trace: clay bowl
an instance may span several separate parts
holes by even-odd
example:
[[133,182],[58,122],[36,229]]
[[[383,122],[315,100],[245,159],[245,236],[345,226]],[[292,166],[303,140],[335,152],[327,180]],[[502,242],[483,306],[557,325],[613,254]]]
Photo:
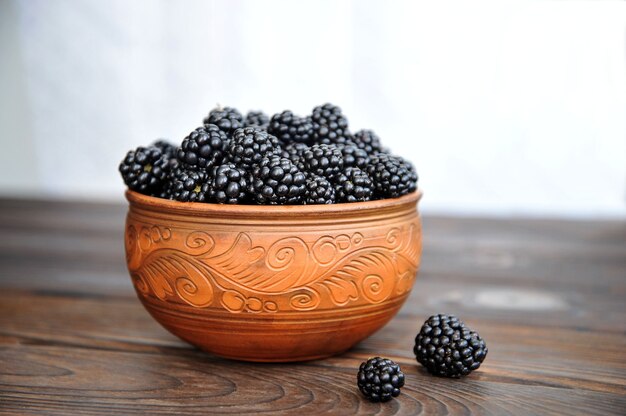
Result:
[[346,350],[384,326],[397,312],[410,293],[417,271],[421,253],[421,225],[416,205],[422,194],[418,191],[400,198],[347,204],[296,206],[257,206],[184,203],[151,197],[128,191],[126,196],[130,204],[126,222],[125,239],[127,265],[138,296],[149,313],[170,332],[202,349],[220,356],[240,360],[278,362],[307,360],[330,356]]

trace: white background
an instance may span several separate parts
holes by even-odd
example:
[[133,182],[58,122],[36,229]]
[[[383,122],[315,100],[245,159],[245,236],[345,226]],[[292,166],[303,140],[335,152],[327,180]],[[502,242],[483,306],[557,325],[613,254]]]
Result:
[[122,200],[123,185],[116,168],[127,149],[163,136],[179,142],[217,102],[244,110],[261,108],[271,113],[288,108],[303,114],[328,100],[341,106],[350,119],[352,129],[373,128],[391,148],[416,164],[424,194],[423,211],[481,215],[543,215],[626,218],[626,118],[625,55],[626,3],[615,1],[432,2],[392,1],[106,1],[0,0],[0,194]]

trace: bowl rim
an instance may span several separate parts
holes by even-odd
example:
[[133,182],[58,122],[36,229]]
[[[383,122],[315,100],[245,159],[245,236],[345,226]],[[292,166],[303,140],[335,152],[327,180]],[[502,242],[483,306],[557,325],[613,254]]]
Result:
[[146,195],[127,189],[125,195],[131,206],[136,205],[154,210],[201,215],[206,215],[214,213],[271,217],[277,214],[283,215],[287,214],[300,215],[307,214],[311,215],[320,214],[324,215],[352,213],[366,211],[377,211],[383,209],[391,209],[403,206],[415,206],[422,196],[422,191],[419,189],[409,194],[396,198],[391,198],[362,202],[330,204],[295,205],[250,205],[222,204],[198,202],[182,202]]

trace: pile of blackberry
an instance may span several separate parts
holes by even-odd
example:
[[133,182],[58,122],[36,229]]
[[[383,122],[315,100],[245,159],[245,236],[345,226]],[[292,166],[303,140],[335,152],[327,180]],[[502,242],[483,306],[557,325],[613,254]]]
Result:
[[226,204],[257,204],[280,205],[348,203],[399,197],[417,190],[417,175],[412,164],[399,156],[390,154],[381,144],[380,138],[371,130],[350,131],[348,119],[338,106],[328,103],[314,108],[310,115],[300,116],[288,110],[269,116],[260,111],[250,111],[245,116],[234,107],[219,107],[212,110],[203,120],[203,125],[193,130],[177,146],[161,138],[152,144],[129,151],[118,167],[128,189],[147,195],[185,202],[198,202]]

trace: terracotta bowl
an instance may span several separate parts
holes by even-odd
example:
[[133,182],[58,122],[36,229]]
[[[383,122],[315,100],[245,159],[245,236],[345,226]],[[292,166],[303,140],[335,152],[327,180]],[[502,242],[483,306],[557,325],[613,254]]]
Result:
[[127,265],[139,298],[150,314],[170,332],[206,351],[228,358],[251,361],[301,361],[330,356],[346,350],[384,326],[397,312],[409,294],[416,276],[421,254],[421,226],[416,204],[422,195],[419,191],[400,198],[348,204],[296,206],[254,206],[184,203],[151,197],[128,191],[126,196],[130,204],[126,222],[125,239]]

